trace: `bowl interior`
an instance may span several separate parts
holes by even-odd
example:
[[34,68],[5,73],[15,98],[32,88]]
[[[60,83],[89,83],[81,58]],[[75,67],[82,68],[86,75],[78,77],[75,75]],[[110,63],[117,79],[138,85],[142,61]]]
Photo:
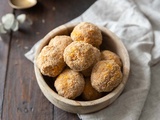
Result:
[[[58,95],[55,91],[54,84],[54,78],[47,77],[42,75],[34,63],[37,81],[41,89],[44,94],[48,99],[51,102],[58,107],[69,112],[78,113],[87,113],[94,112],[103,108],[107,106],[113,102],[120,94],[123,90],[128,78],[130,66],[128,53],[125,47],[121,41],[117,36],[107,29],[99,26],[100,30],[101,29],[103,37],[103,41],[101,47],[100,45],[100,50],[110,50],[114,52],[119,55],[122,61],[123,65],[122,69],[123,75],[123,79],[120,85],[111,92],[106,94],[106,95],[99,99],[91,101],[81,101],[81,100],[80,96],[78,99],[74,100],[67,99]],[[75,25],[76,24],[66,24],[68,25],[63,25],[53,30],[44,37],[38,49],[35,57],[37,57],[43,47],[48,44],[50,39],[55,36],[58,35],[70,35],[70,34],[73,29]],[[74,109],[74,107],[77,107],[77,109]],[[91,110],[86,110],[86,109],[90,109]]]

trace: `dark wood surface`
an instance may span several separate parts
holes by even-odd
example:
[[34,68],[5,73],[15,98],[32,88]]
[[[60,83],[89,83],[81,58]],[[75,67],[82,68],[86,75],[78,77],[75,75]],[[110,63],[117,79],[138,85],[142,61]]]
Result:
[[11,32],[1,36],[0,43],[0,119],[5,120],[68,120],[77,120],[79,119],[76,114],[72,114],[64,111],[56,107],[49,102],[44,96],[39,88],[35,77],[33,65],[30,61],[25,58],[24,55],[35,43],[43,37],[51,30],[58,26],[67,22],[75,18],[80,15],[91,5],[96,1],[94,0],[78,0],[80,1],[72,0],[39,0],[37,5],[32,8],[23,10],[16,10],[11,8],[8,4],[7,0],[0,0],[0,18],[7,13],[14,13],[16,16],[20,14],[25,13],[28,18],[32,20],[33,24],[27,23],[20,26],[20,30],[16,32]]

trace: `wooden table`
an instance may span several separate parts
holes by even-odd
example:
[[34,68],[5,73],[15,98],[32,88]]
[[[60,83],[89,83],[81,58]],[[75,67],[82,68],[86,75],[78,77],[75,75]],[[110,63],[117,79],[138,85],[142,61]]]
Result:
[[39,40],[43,37],[51,30],[58,26],[67,22],[82,14],[89,6],[95,2],[95,0],[78,0],[80,1],[72,0],[39,0],[37,5],[32,8],[24,10],[16,10],[11,8],[8,4],[7,0],[0,0],[0,18],[7,13],[13,13],[16,15],[24,13],[31,19],[33,23],[32,25],[26,24],[20,26],[20,30],[16,32],[11,32],[4,35],[1,35],[2,39],[0,39],[0,119],[5,120],[77,120],[79,119],[76,114],[68,113],[58,108],[53,105],[45,98],[40,89],[37,83],[34,72],[33,64],[28,60],[23,55]]

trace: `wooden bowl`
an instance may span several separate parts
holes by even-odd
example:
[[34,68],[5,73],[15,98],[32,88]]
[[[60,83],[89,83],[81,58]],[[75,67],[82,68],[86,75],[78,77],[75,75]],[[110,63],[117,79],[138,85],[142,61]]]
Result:
[[[77,113],[89,113],[97,111],[102,109],[106,107],[116,100],[123,90],[125,86],[129,75],[130,65],[128,53],[125,47],[119,38],[113,33],[107,29],[103,27],[98,26],[102,32],[103,38],[103,42],[100,48],[101,49],[108,49],[114,52],[119,55],[122,61],[123,65],[122,69],[123,75],[123,79],[119,86],[116,88],[114,90],[103,97],[102,98],[90,101],[85,101],[73,100],[65,98],[59,95],[55,92],[54,84],[54,80],[48,77],[43,76],[40,71],[34,63],[34,66],[35,72],[38,84],[41,90],[48,100],[56,106],[68,112]],[[71,31],[72,31],[76,24],[66,24],[68,25],[63,25],[54,29],[45,36],[42,41],[37,51],[36,50],[36,54],[35,58],[37,57],[43,47],[49,43],[50,39],[57,35],[70,35]]]

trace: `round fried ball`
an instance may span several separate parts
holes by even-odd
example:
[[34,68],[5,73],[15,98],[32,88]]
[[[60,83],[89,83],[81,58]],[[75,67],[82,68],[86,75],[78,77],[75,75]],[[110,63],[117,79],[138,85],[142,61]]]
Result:
[[120,57],[116,54],[115,53],[108,50],[105,50],[101,52],[101,59],[104,60],[113,60],[121,67],[122,67],[122,63]]
[[85,86],[83,91],[81,95],[82,95],[83,100],[94,100],[99,98],[102,97],[102,93],[99,92],[92,87],[91,82],[89,78],[86,78],[85,81]]
[[62,35],[58,35],[60,36],[56,36],[50,40],[49,45],[50,46],[58,47],[56,46],[60,47],[64,52],[64,50],[71,42],[73,42],[73,41],[70,36]]
[[96,48],[94,46],[93,53],[94,53],[96,57],[93,64],[88,68],[82,71],[82,73],[85,77],[89,77],[91,74],[93,66],[99,61],[101,60],[101,55],[100,51]]
[[119,65],[113,60],[101,60],[103,61],[99,61],[93,68],[91,75],[91,83],[94,88],[99,92],[109,92],[111,91],[121,83],[122,79],[122,73]]
[[73,99],[74,99],[80,95],[83,91],[85,83],[84,79],[81,73],[74,71],[70,69],[65,69],[57,78],[55,81],[54,85],[58,94],[66,98]]
[[76,26],[74,28],[72,32],[71,33],[71,38],[75,41],[83,41],[93,45],[93,46],[98,47],[101,45],[102,41],[102,35],[100,29],[95,25],[91,23],[87,22],[82,22],[80,23]]
[[64,56],[64,60],[68,66],[72,69],[76,71],[81,71],[86,69],[90,67],[94,62],[97,58],[96,59],[97,55],[95,55],[94,48],[92,45],[84,42],[80,42],[74,41],[65,48],[63,56]]
[[45,46],[41,51],[36,60],[37,67],[38,67],[43,75],[48,75],[46,76],[54,77],[61,73],[61,72],[64,68],[66,64],[65,63],[63,59],[63,53],[61,49],[60,48],[56,48],[52,46]]

